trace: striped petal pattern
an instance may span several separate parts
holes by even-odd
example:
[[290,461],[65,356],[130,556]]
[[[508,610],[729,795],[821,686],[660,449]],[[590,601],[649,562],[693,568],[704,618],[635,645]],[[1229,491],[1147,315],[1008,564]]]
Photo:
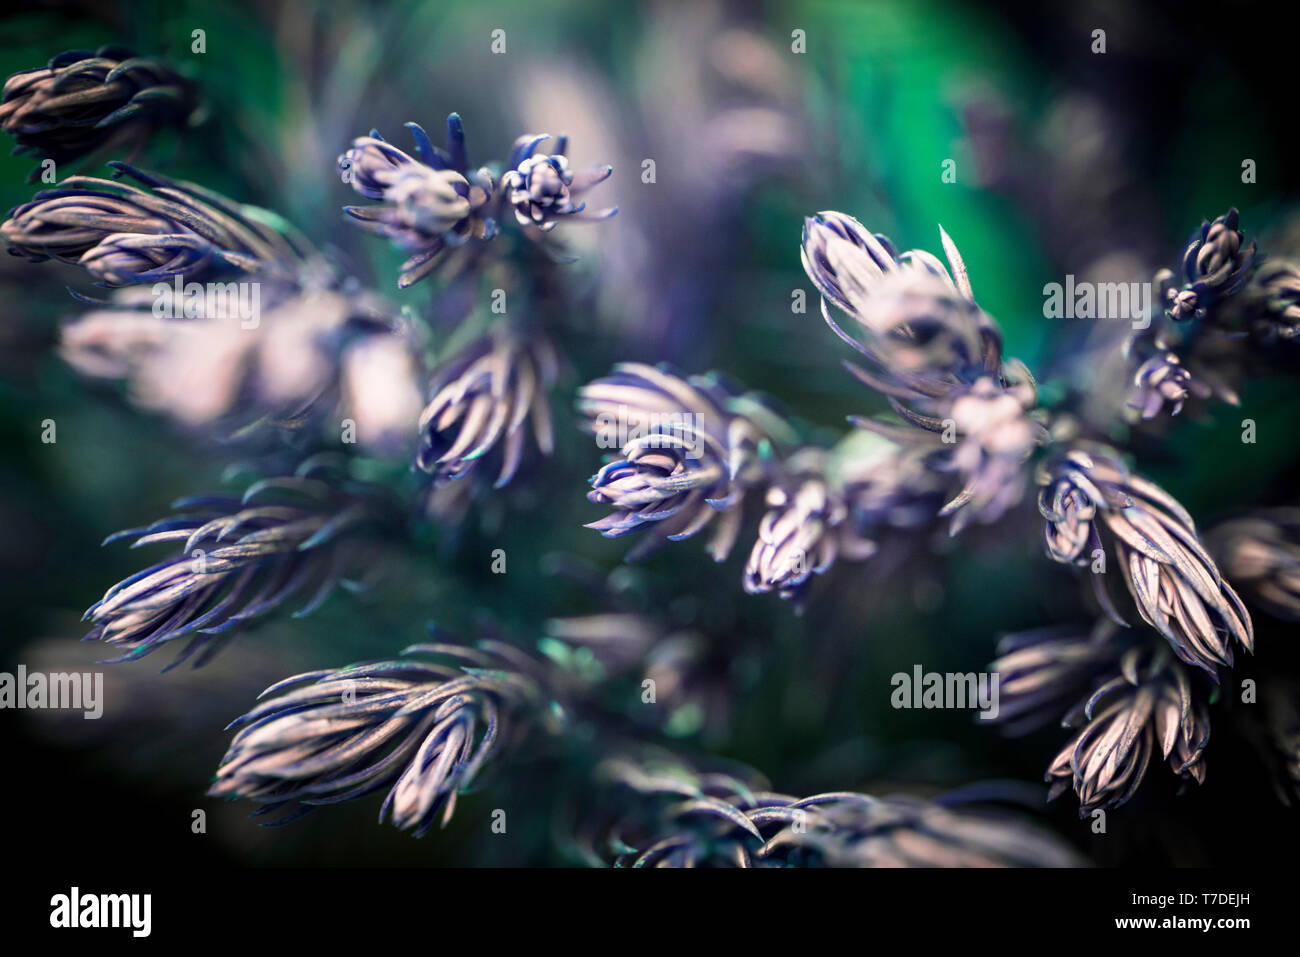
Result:
[[239,729],[223,759],[209,794],[220,797],[245,798],[262,805],[257,815],[285,810],[277,825],[294,820],[318,806],[338,803],[388,789],[379,817],[423,837],[435,824],[446,825],[454,811],[458,794],[472,786],[483,766],[517,735],[519,714],[541,701],[537,679],[517,671],[522,655],[489,642],[476,650],[453,644],[422,644],[404,649],[401,658],[294,676],[267,689],[261,697],[268,699],[230,725]]
[[[14,73],[5,81],[0,109],[0,129],[16,138],[15,152],[54,160],[58,164],[76,160],[112,146],[137,145],[159,128],[183,125],[195,114],[197,99],[195,86],[161,60],[138,56],[121,47],[105,46],[94,52],[70,51],[54,56],[46,67]],[[28,182],[35,180],[38,171],[34,171]]]
[[602,467],[591,480],[590,502],[613,506],[612,514],[587,526],[615,538],[654,525],[655,534],[642,540],[628,558],[642,557],[664,544],[693,536],[720,517],[709,551],[720,562],[729,554],[740,527],[742,502],[747,490],[766,483],[772,470],[770,428],[787,428],[757,398],[742,395],[714,376],[682,377],[669,369],[625,362],[615,367],[613,376],[591,382],[580,391],[578,406],[601,447],[621,447],[619,457]]
[[789,489],[776,484],[769,489],[766,498],[768,510],[760,522],[758,539],[753,546],[743,579],[744,588],[752,594],[777,590],[783,598],[798,598],[811,582],[811,576],[823,574],[834,564],[839,552],[839,528],[847,516],[847,507],[837,492],[818,477],[806,477]]
[[[1159,486],[1129,472],[1113,449],[1085,444],[1067,450],[1040,469],[1039,509],[1046,521],[1047,553],[1057,561],[1086,565],[1096,562],[1098,548],[1106,551],[1108,566],[1118,571],[1141,617],[1162,634],[1183,661],[1215,675],[1219,666],[1232,666],[1234,642],[1249,651],[1253,648],[1253,626],[1248,612],[1201,542],[1192,519],[1183,507]],[[1111,615],[1124,624],[1110,597],[1104,573],[1094,572],[1092,582],[1099,599]]]
[[511,482],[522,460],[526,435],[525,424],[530,422],[537,446],[547,456],[554,446],[552,419],[547,394],[558,376],[558,357],[547,339],[537,334],[524,342],[503,329],[481,338],[437,369],[429,390],[432,397],[419,417],[418,427],[422,442],[415,464],[442,485],[468,476],[485,456],[502,444],[501,465],[494,486],[500,488]]
[[1133,649],[1122,658],[1119,672],[1066,717],[1066,727],[1081,727],[1078,733],[1057,756],[1047,773],[1052,799],[1072,787],[1080,800],[1080,817],[1098,808],[1121,806],[1131,798],[1141,783],[1154,755],[1169,762],[1171,770],[1180,777],[1202,783],[1206,774],[1203,754],[1210,732],[1207,703],[1194,693],[1186,670],[1159,653],[1146,660],[1144,649]]
[[15,208],[0,229],[11,253],[35,262],[52,259],[80,265],[102,285],[117,286],[154,283],[179,277],[200,282],[222,274],[243,273],[255,278],[294,283],[308,267],[312,254],[309,246],[269,212],[237,204],[194,185],[177,182],[114,161],[113,170],[140,185],[82,176],[69,177],[57,188],[38,192],[32,201]]
[[177,514],[146,527],[125,530],[110,537],[105,543],[134,536],[134,547],[163,543],[180,545],[176,556],[148,567],[114,586],[84,614],[93,625],[85,640],[101,641],[125,651],[116,661],[141,657],[174,640],[190,638],[188,646],[169,667],[175,667],[199,651],[195,666],[205,664],[237,631],[293,599],[305,602],[294,616],[310,614],[343,581],[351,559],[356,561],[359,534],[378,517],[372,500],[336,489],[320,461],[308,460],[293,474],[260,480],[249,487],[242,498],[198,497],[176,502]]

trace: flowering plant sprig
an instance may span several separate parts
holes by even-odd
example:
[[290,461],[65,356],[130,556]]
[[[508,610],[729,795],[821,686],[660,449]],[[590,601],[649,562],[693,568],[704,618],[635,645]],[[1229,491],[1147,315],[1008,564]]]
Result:
[[402,267],[398,285],[404,288],[424,280],[440,267],[456,271],[474,269],[498,233],[502,214],[508,205],[526,234],[550,232],[560,220],[606,219],[617,213],[617,207],[588,212],[581,195],[610,176],[612,166],[581,174],[571,172],[566,155],[567,137],[557,137],[554,154],[537,154],[539,146],[552,137],[548,134],[525,134],[515,141],[505,171],[493,165],[469,169],[462,120],[455,112],[447,118],[447,149],[436,148],[423,128],[414,122],[405,124],[416,140],[418,159],[389,144],[375,131],[354,141],[353,146],[338,158],[341,179],[364,197],[383,201],[381,206],[345,206],[345,212],[363,228],[384,237],[412,254]]
[[[1233,663],[1233,645],[1253,651],[1251,614],[1223,575],[1186,510],[1164,490],[1131,471],[1115,448],[1080,438],[1073,418],[1039,407],[1036,381],[1023,363],[1003,356],[1001,330],[976,302],[967,268],[952,239],[940,229],[948,264],[921,250],[899,254],[891,242],[842,213],[826,212],[807,220],[803,233],[802,265],[822,296],[821,315],[835,334],[871,363],[869,368],[847,365],[853,376],[888,400],[900,422],[852,416],[849,421],[890,441],[891,493],[922,504],[935,484],[958,479],[956,494],[927,512],[930,519],[951,516],[954,536],[971,523],[997,524],[1022,501],[1032,473],[1036,479],[1049,557],[1085,568],[1099,605],[1116,624],[1130,627],[1127,603],[1148,626],[1131,648],[1104,640],[1044,646],[1072,663],[1070,669],[1036,670],[1034,688],[1048,675],[1055,684],[1014,705],[1011,713],[1034,712],[1112,666],[1120,676],[1102,685],[1079,715],[1089,723],[1048,773],[1056,795],[1072,783],[1084,810],[1126,802],[1140,782],[1151,750],[1151,733],[1180,776],[1203,781],[1209,692],[1194,682],[1168,652],[1217,681]],[[748,492],[762,493],[768,502],[745,574],[745,589],[805,599],[811,575],[825,573],[840,553],[841,527],[853,533],[858,559],[871,556],[870,526],[845,519],[874,513],[861,502],[880,487],[833,480],[824,451],[806,447],[787,458],[771,455],[760,470],[725,469],[723,463],[742,461],[733,438],[746,422],[721,411],[723,404],[699,394],[699,383],[654,370],[621,366],[618,376],[589,385],[579,405],[585,415],[609,419],[632,408],[666,418],[705,409],[709,428],[656,427],[626,443],[621,458],[593,477],[592,501],[613,504],[617,512],[592,526],[614,535],[668,520],[667,533],[653,541],[687,537]],[[1185,288],[1167,294],[1167,321],[1202,320],[1246,287],[1256,250],[1242,242],[1235,211],[1205,227],[1184,256]],[[1202,387],[1159,345],[1138,368],[1138,380],[1149,392],[1144,417]],[[715,457],[687,461],[681,451],[699,431]],[[730,529],[714,557],[724,559],[738,532]],[[1116,576],[1127,586],[1122,596],[1109,585]],[[1133,750],[1114,752],[1117,739]],[[836,313],[853,322],[853,335]]]
[[[0,130],[16,137],[15,151],[62,163],[121,146],[137,148],[163,127],[193,125],[201,119],[196,85],[160,59],[138,56],[123,47],[105,46],[92,53],[84,50],[67,51],[52,58],[45,67],[15,73],[5,81],[0,109]],[[42,170],[38,165],[28,179],[33,183]]]
[[[610,176],[612,166],[580,174],[569,169],[566,137],[557,137],[553,155],[537,152],[551,136],[527,134],[516,139],[503,172],[497,163],[470,169],[462,120],[453,112],[447,119],[447,148],[437,148],[419,124],[406,123],[415,141],[418,159],[391,145],[376,132],[360,138],[338,160],[339,175],[358,193],[381,204],[345,207],[346,214],[362,228],[388,239],[411,255],[401,266],[398,287],[407,288],[439,272],[446,283],[472,282],[494,255],[509,255],[509,245],[498,239],[505,210],[512,209],[525,244],[533,245],[563,220],[606,220],[618,210],[587,211],[583,194]],[[494,487],[506,486],[518,471],[524,451],[524,422],[531,421],[539,451],[548,456],[554,446],[547,392],[556,384],[561,360],[540,316],[505,312],[488,330],[438,355],[426,388],[427,404],[419,419],[420,446],[414,463],[439,486],[474,475],[480,462],[504,443]],[[538,300],[545,281],[526,269],[525,299]],[[451,517],[444,499],[435,494],[429,498],[432,511]],[[492,295],[504,297],[507,291],[498,287]]]
[[229,726],[239,729],[219,768],[210,795],[248,798],[262,805],[257,814],[287,811],[275,824],[285,824],[317,807],[357,798],[388,787],[379,817],[420,836],[450,820],[459,794],[471,788],[484,765],[528,730],[523,714],[538,712],[543,703],[537,672],[541,666],[505,646],[488,642],[475,649],[449,643],[420,644],[404,649],[400,658],[298,675],[275,684],[261,694],[266,700]]
[[342,583],[358,588],[367,570],[366,552],[372,549],[385,525],[393,522],[394,508],[386,489],[346,480],[337,461],[315,455],[288,471],[257,478],[240,497],[196,496],[175,502],[175,515],[144,527],[124,530],[109,537],[104,544],[134,537],[133,548],[168,543],[179,546],[174,556],[134,574],[111,588],[84,615],[93,625],[85,640],[99,641],[124,652],[119,660],[142,657],[169,642],[188,638],[188,645],[169,668],[199,653],[195,665],[203,664],[238,631],[288,602],[303,601],[294,617],[309,615]]
[[99,283],[108,286],[150,284],[175,278],[203,280],[238,273],[292,284],[310,264],[313,252],[304,240],[267,211],[234,203],[193,184],[178,182],[113,161],[114,174],[136,183],[79,176],[69,177],[57,188],[38,192],[32,201],[13,210],[0,229],[11,253],[35,262],[53,259],[82,266]]
[[[575,675],[507,643],[489,639],[472,648],[448,642],[410,646],[400,658],[296,675],[266,689],[263,702],[230,725],[238,729],[209,793],[215,796],[250,799],[260,806],[255,815],[285,812],[271,824],[279,826],[321,807],[387,790],[379,817],[421,836],[451,820],[459,795],[469,792],[488,763],[507,756],[535,731],[559,740],[592,720],[574,707],[594,705]],[[688,866],[1077,866],[1078,854],[1018,816],[962,808],[960,798],[930,802],[907,796],[878,797],[838,791],[800,799],[763,790],[758,774],[701,773],[639,744],[610,745],[618,755],[599,761],[567,803],[574,822],[565,842],[573,856],[592,865],[679,867]]]

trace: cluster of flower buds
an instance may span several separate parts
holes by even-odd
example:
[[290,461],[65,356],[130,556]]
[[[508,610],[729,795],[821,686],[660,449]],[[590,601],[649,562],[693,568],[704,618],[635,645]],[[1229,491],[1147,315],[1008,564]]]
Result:
[[259,696],[267,699],[229,726],[239,729],[221,763],[209,793],[216,797],[247,798],[263,806],[256,813],[286,812],[279,825],[321,807],[389,789],[379,817],[420,836],[451,819],[458,795],[472,787],[483,765],[527,730],[526,713],[541,711],[540,665],[505,644],[484,642],[476,649],[453,643],[420,644],[405,648],[400,658],[299,675],[278,683]]
[[165,643],[188,637],[191,642],[171,667],[200,651],[196,666],[205,662],[240,628],[306,592],[307,600],[296,616],[308,615],[341,583],[364,570],[363,545],[384,519],[387,507],[378,490],[341,479],[336,464],[318,456],[303,462],[295,471],[252,482],[241,498],[210,496],[184,499],[175,503],[176,514],[151,525],[117,532],[104,543],[134,536],[134,547],[163,543],[179,544],[177,555],[120,581],[84,614],[93,626],[85,640],[101,641],[125,652],[119,660],[141,657]]
[[1120,658],[1118,672],[1066,715],[1063,725],[1079,731],[1053,761],[1045,777],[1051,782],[1052,799],[1072,787],[1080,800],[1080,817],[1102,807],[1118,807],[1128,801],[1140,786],[1153,756],[1167,759],[1174,774],[1201,784],[1205,776],[1204,750],[1210,735],[1207,703],[1192,687],[1189,674],[1162,649],[1153,652],[1141,647],[1130,649]]
[[383,201],[383,206],[345,206],[345,212],[363,228],[382,236],[412,254],[401,268],[399,287],[404,288],[426,278],[451,250],[495,236],[496,224],[491,203],[496,179],[487,167],[472,171],[467,166],[464,133],[459,115],[450,114],[447,125],[448,150],[436,148],[423,129],[415,123],[406,124],[415,138],[420,159],[416,159],[385,141],[376,131],[354,141],[353,146],[338,159],[339,176],[362,196]]
[[[1238,405],[1237,387],[1245,366],[1252,361],[1257,344],[1250,342],[1244,317],[1254,317],[1260,340],[1286,336],[1287,266],[1269,268],[1267,288],[1251,275],[1256,266],[1256,244],[1247,244],[1238,228],[1239,214],[1235,210],[1204,224],[1185,249],[1179,270],[1162,269],[1154,277],[1160,311],[1146,328],[1136,331],[1125,343],[1124,356],[1133,366],[1128,407],[1143,422],[1180,414],[1188,399],[1213,399]],[[1227,308],[1227,300],[1242,291],[1234,301],[1247,309]]]
[[510,156],[510,169],[502,175],[501,185],[520,225],[550,232],[560,220],[569,217],[603,219],[613,215],[615,210],[609,209],[587,214],[585,202],[580,200],[581,195],[610,176],[613,168],[608,165],[577,175],[570,170],[567,156],[567,137],[560,136],[557,140],[554,154],[537,153],[539,146],[552,137],[548,134],[522,136],[516,141]]
[[1046,522],[1045,533],[1048,555],[1057,561],[1089,568],[1095,594],[1108,613],[1121,624],[1127,624],[1116,608],[1106,583],[1114,571],[1123,581],[1141,617],[1166,638],[1181,660],[1215,675],[1220,666],[1232,666],[1234,642],[1251,651],[1254,631],[1248,612],[1199,539],[1192,518],[1181,505],[1160,487],[1130,472],[1113,449],[1081,442],[1060,452],[1039,469],[1039,509]]
[[110,164],[118,176],[127,176],[138,184],[80,176],[69,177],[58,188],[39,192],[33,200],[12,210],[0,231],[12,254],[37,262],[53,259],[82,266],[99,283],[110,287],[171,281],[175,278],[202,281],[243,273],[250,278],[292,284],[314,263],[310,248],[269,212],[237,204],[192,184],[178,182],[116,162]]
[[[829,452],[813,447],[802,448],[780,464],[780,475],[767,490],[764,513],[744,574],[743,585],[750,594],[776,591],[801,609],[814,575],[823,575],[839,560],[854,562],[866,560],[878,552],[874,534],[879,527],[912,524],[911,515],[925,491],[902,466],[908,459],[886,440],[871,436],[882,449],[867,450],[853,436]],[[920,507],[932,515],[933,505]]]
[[[908,445],[926,447],[936,471],[956,473],[962,486],[940,513],[953,516],[953,534],[972,521],[993,523],[1022,498],[1026,480],[1026,462],[1047,433],[1029,414],[1037,402],[1037,388],[1023,363],[1003,360],[1001,334],[995,322],[976,305],[965,265],[952,239],[941,229],[948,267],[930,253],[915,250],[899,255],[886,237],[872,234],[856,220],[842,213],[824,212],[805,221],[802,257],[805,270],[822,295],[822,316],[835,333],[871,362],[869,370],[851,364],[848,369],[863,383],[887,398],[911,429],[859,417],[852,421]],[[856,322],[860,335],[850,335],[832,315],[832,305]]]
[[[1213,389],[1190,371],[1174,351],[1159,344],[1146,351],[1147,356],[1138,366],[1134,375],[1133,388],[1128,404],[1144,421],[1152,420],[1166,412],[1171,415],[1178,415],[1189,397],[1208,398],[1213,394]],[[1129,344],[1130,353],[1135,348]]]
[[[830,484],[825,473],[824,453],[816,449],[806,449],[792,457],[787,466],[788,478],[769,487],[765,499],[767,510],[759,525],[758,535],[744,573],[744,588],[752,594],[777,590],[784,598],[795,598],[807,588],[813,576],[823,574],[834,564],[840,552],[841,529],[852,530],[846,523],[848,508],[840,491]],[[862,558],[874,551],[874,544],[867,540],[862,543]]]
[[612,376],[592,382],[580,391],[579,410],[600,447],[621,452],[592,478],[591,502],[615,506],[614,513],[588,526],[612,538],[653,526],[655,530],[628,555],[634,561],[668,542],[689,537],[720,518],[709,552],[720,562],[729,554],[741,526],[741,505],[749,493],[763,494],[766,507],[744,572],[743,585],[749,593],[777,592],[801,609],[814,577],[828,571],[838,560],[862,561],[876,553],[875,532],[889,527],[915,527],[933,519],[943,499],[944,477],[926,462],[928,451],[867,431],[855,432],[830,451],[806,445],[783,457],[776,450],[796,446],[797,434],[761,397],[743,392],[714,375],[682,377],[666,367],[620,364]]
[[421,445],[415,464],[441,484],[466,477],[497,444],[504,442],[501,467],[494,486],[499,488],[509,483],[520,466],[526,437],[525,426],[530,420],[536,443],[543,454],[549,455],[554,447],[553,428],[547,394],[558,374],[558,357],[547,339],[537,334],[522,340],[509,331],[497,328],[439,366],[428,390],[432,396],[418,420]]
[[469,169],[461,118],[455,112],[447,118],[447,149],[436,148],[419,124],[405,124],[415,137],[418,159],[389,144],[376,131],[355,140],[351,148],[338,158],[338,167],[342,180],[363,196],[383,202],[379,206],[345,206],[345,212],[363,228],[388,239],[411,255],[400,268],[399,287],[405,288],[424,279],[442,266],[454,272],[470,269],[485,249],[485,242],[496,236],[503,207],[509,203],[521,225],[549,232],[560,219],[602,219],[614,215],[616,208],[588,213],[580,196],[610,175],[612,166],[577,175],[569,169],[564,136],[559,138],[555,155],[537,154],[538,145],[551,137],[547,134],[522,136],[516,141],[510,157],[510,167],[503,174],[493,166]]
[[668,369],[632,363],[617,364],[612,375],[585,385],[579,395],[579,410],[600,447],[619,450],[619,457],[602,467],[591,481],[590,501],[614,507],[610,516],[588,525],[611,538],[651,527],[656,531],[641,541],[628,558],[642,557],[667,542],[689,538],[719,518],[709,550],[717,562],[726,559],[736,539],[742,520],[741,506],[748,491],[768,486],[774,467],[774,441],[789,429],[757,396],[745,395],[715,375],[683,378]]
[[1017,817],[901,795],[878,797],[844,790],[802,798],[768,791],[759,777],[702,772],[651,755],[643,758],[613,757],[598,767],[595,797],[580,813],[575,853],[591,864],[622,867],[1062,867],[1078,865],[1078,855],[1060,841]]
[[1240,290],[1249,278],[1256,256],[1256,243],[1245,244],[1244,236],[1238,229],[1238,211],[1234,208],[1224,215],[1202,224],[1198,234],[1185,249],[1178,273],[1168,269],[1160,270],[1155,279],[1166,315],[1176,322],[1205,317],[1209,309],[1219,300]]
[[[899,255],[886,237],[872,234],[854,218],[837,212],[824,212],[805,221],[802,250],[804,269],[822,295],[822,315],[839,337],[872,362],[873,370],[855,370],[863,381],[892,400],[930,410],[942,409],[979,378],[1001,374],[1001,337],[996,325],[974,302],[964,264],[951,239],[940,230],[953,273],[931,254],[918,249]],[[861,339],[846,332],[831,314],[832,305],[854,320],[863,334]]]
[[[724,561],[740,536],[746,499],[765,503],[744,571],[744,590],[803,601],[817,576],[878,551],[880,531],[951,517],[951,531],[998,521],[1023,499],[1035,450],[1052,439],[1030,370],[1004,355],[1001,329],[978,304],[955,242],[940,228],[944,257],[897,247],[847,214],[828,211],[805,220],[800,257],[830,329],[866,361],[849,372],[891,404],[896,419],[851,418],[861,429],[831,450],[808,447],[769,403],[714,374],[683,376],[667,368],[627,362],[581,389],[577,407],[608,460],[590,480],[589,500],[612,510],[589,526],[609,537],[643,534],[629,559],[712,528],[711,556]],[[440,490],[497,456],[496,488],[519,473],[530,427],[543,455],[554,445],[547,395],[559,376],[560,357],[547,334],[513,319],[454,342],[432,373],[422,414],[415,330],[338,278],[282,219],[191,185],[113,162],[114,180],[74,175],[11,211],[0,232],[12,255],[75,264],[107,288],[245,280],[265,292],[266,317],[242,326],[186,310],[161,316],[135,287],[64,329],[63,355],[83,373],[128,380],[136,403],[194,426],[228,425],[236,414],[288,426],[328,407],[340,411],[369,451],[418,442],[414,463]],[[1107,617],[1092,628],[1046,628],[1004,638],[992,670],[1002,676],[1001,723],[1021,734],[1060,716],[1075,735],[1048,768],[1052,797],[1073,789],[1083,814],[1130,800],[1156,754],[1183,780],[1204,781],[1209,687],[1255,639],[1251,618],[1229,579],[1263,610],[1300,619],[1300,519],[1289,510],[1224,523],[1204,543],[1183,506],[1104,446],[1065,441],[1036,472],[1048,554],[1085,569]],[[692,733],[663,714],[697,713],[696,730],[726,726],[733,696],[717,677],[718,646],[645,615],[615,613],[551,620],[541,643],[547,662],[497,640],[414,645],[398,658],[299,675],[272,686],[242,719],[210,792],[297,814],[386,789],[381,817],[421,835],[447,820],[488,761],[528,731],[567,715],[571,672],[593,688],[614,672],[651,676],[665,705],[653,718],[667,734]],[[674,761],[633,759],[622,743],[597,769],[593,805],[574,829],[586,859],[619,865],[1058,866],[1077,862],[1074,853],[1019,821],[936,801],[836,792],[801,798],[769,791],[756,775],[705,774]],[[86,612],[94,639],[133,659],[185,637],[181,660],[203,664],[237,631],[297,598],[309,612],[371,563],[372,534],[396,515],[387,492],[355,479],[339,458],[316,456],[250,484],[243,496],[182,499],[168,519],[110,536],[180,549],[114,586]],[[400,289],[434,275],[466,276],[503,245],[539,262],[558,223],[609,218],[617,209],[588,210],[587,196],[613,169],[572,170],[565,136],[523,134],[504,162],[470,167],[461,118],[449,115],[445,148],[411,122],[414,156],[371,131],[337,158],[341,180],[374,205],[343,207],[351,222],[404,250]],[[1134,375],[1130,408],[1145,422],[1209,396],[1236,401],[1222,367],[1300,330],[1300,268],[1285,262],[1258,264],[1233,211],[1201,226],[1175,269],[1156,274],[1162,316],[1126,344]],[[196,120],[196,88],[165,64],[110,47],[67,53],[5,82],[0,123],[22,152],[61,164]],[[1299,781],[1294,712],[1276,737]],[[723,60],[757,49],[735,34]],[[1151,627],[1119,632],[1131,608]],[[538,279],[524,294],[552,292]]]
[[1210,734],[1206,693],[1194,684],[1194,675],[1172,658],[1166,646],[1151,631],[1124,632],[1106,618],[1091,628],[1071,626],[1044,628],[1006,636],[999,646],[1000,657],[988,667],[1000,677],[1001,711],[996,719],[1010,735],[1026,734],[1056,722],[1076,733],[1046,771],[1053,799],[1072,787],[1080,799],[1080,816],[1102,807],[1118,807],[1130,799],[1142,782],[1151,758],[1158,748],[1177,776],[1200,783],[1206,774],[1203,753]]
[[[160,60],[135,56],[130,50],[106,45],[93,53],[79,50],[58,54],[44,67],[15,73],[5,81],[0,109],[0,129],[16,138],[15,153],[34,155],[61,164],[110,148],[137,146],[162,127],[186,124],[196,119],[196,87]],[[33,182],[41,171],[38,167],[28,180]]]

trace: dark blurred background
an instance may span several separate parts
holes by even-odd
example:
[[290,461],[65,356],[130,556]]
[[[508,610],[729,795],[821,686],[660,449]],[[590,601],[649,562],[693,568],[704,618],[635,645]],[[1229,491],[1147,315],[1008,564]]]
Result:
[[[547,554],[568,553],[613,571],[626,548],[580,528],[599,514],[582,496],[598,458],[569,415],[573,388],[621,360],[670,361],[693,373],[716,367],[780,399],[815,433],[831,441],[848,430],[843,417],[881,409],[839,366],[845,350],[821,323],[797,251],[803,217],[823,208],[845,210],[905,248],[937,249],[940,222],[961,248],[982,306],[1001,321],[1008,349],[1046,377],[1080,332],[1042,318],[1042,285],[1097,268],[1138,281],[1179,254],[1188,232],[1233,205],[1262,249],[1300,253],[1293,38],[1269,4],[1179,4],[1164,12],[1123,2],[976,5],[960,2],[625,3],[555,2],[268,3],[170,2],[30,4],[0,21],[0,68],[5,76],[67,49],[118,43],[170,59],[204,87],[209,117],[200,129],[153,144],[143,164],[284,214],[356,275],[414,310],[428,308],[429,288],[395,289],[396,254],[343,225],[335,156],[372,126],[405,147],[404,120],[435,130],[452,109],[464,117],[472,163],[503,154],[521,130],[569,132],[575,165],[614,164],[600,201],[620,204],[618,218],[579,236],[574,281],[589,291],[569,374],[555,396],[561,447],[544,472],[475,513],[468,528],[395,558],[379,591],[363,599],[338,594],[307,620],[272,619],[205,666],[158,675],[171,653],[104,669],[108,709],[99,722],[60,712],[3,712],[7,839],[104,861],[149,859],[160,864],[528,864],[561,862],[541,828],[519,840],[493,841],[468,812],[422,842],[375,822],[379,799],[329,809],[279,831],[258,828],[243,805],[221,805],[202,796],[230,737],[222,730],[267,685],[290,673],[388,655],[423,636],[428,619],[462,627],[479,607],[489,609],[517,635],[536,636],[545,618],[601,610],[593,595],[545,573]],[[901,786],[940,791],[983,779],[1036,782],[1064,739],[1054,730],[1012,742],[960,712],[896,712],[889,707],[889,675],[918,663],[938,672],[984,669],[999,634],[1084,615],[1072,575],[1045,562],[1029,508],[1020,522],[932,543],[926,556],[888,569],[840,568],[817,586],[806,614],[740,590],[744,548],[719,568],[690,542],[629,571],[625,586],[651,606],[733,648],[730,724],[710,731],[683,719],[682,743],[754,764],[785,792]],[[173,498],[217,488],[230,453],[132,409],[119,393],[80,380],[56,355],[58,323],[80,311],[64,286],[94,292],[74,268],[1,257],[0,278],[0,596],[5,614],[0,669],[89,670],[100,649],[79,643],[81,611],[142,563],[124,546],[98,547],[108,533],[162,516]],[[1154,775],[1101,838],[1089,835],[1069,797],[1036,813],[1103,863],[1249,863],[1297,840],[1294,819],[1272,795],[1266,768],[1241,741],[1211,739],[1207,784],[1178,799],[1169,775]],[[1244,505],[1296,503],[1293,388],[1264,380],[1206,422],[1182,422],[1143,464],[1205,524]],[[548,794],[499,773],[470,806],[538,809]],[[0,202],[7,208],[31,197],[28,157],[0,160]],[[1248,466],[1235,456],[1243,416],[1267,436]],[[1255,667],[1266,668],[1269,642],[1295,642],[1288,630],[1262,622]],[[484,554],[506,547],[513,573],[491,576]],[[810,312],[791,315],[791,290],[809,290]],[[489,54],[489,34],[506,29],[507,54]],[[39,442],[41,420],[57,420],[58,443]],[[208,811],[208,834],[190,833],[194,808]],[[1241,183],[1242,159],[1257,161],[1258,183]],[[642,159],[656,159],[657,183],[641,183]],[[1093,29],[1106,29],[1107,53],[1091,53]],[[206,53],[191,53],[192,30],[205,30]],[[806,53],[791,52],[791,31],[805,30]],[[940,181],[944,160],[956,160],[956,183]]]

